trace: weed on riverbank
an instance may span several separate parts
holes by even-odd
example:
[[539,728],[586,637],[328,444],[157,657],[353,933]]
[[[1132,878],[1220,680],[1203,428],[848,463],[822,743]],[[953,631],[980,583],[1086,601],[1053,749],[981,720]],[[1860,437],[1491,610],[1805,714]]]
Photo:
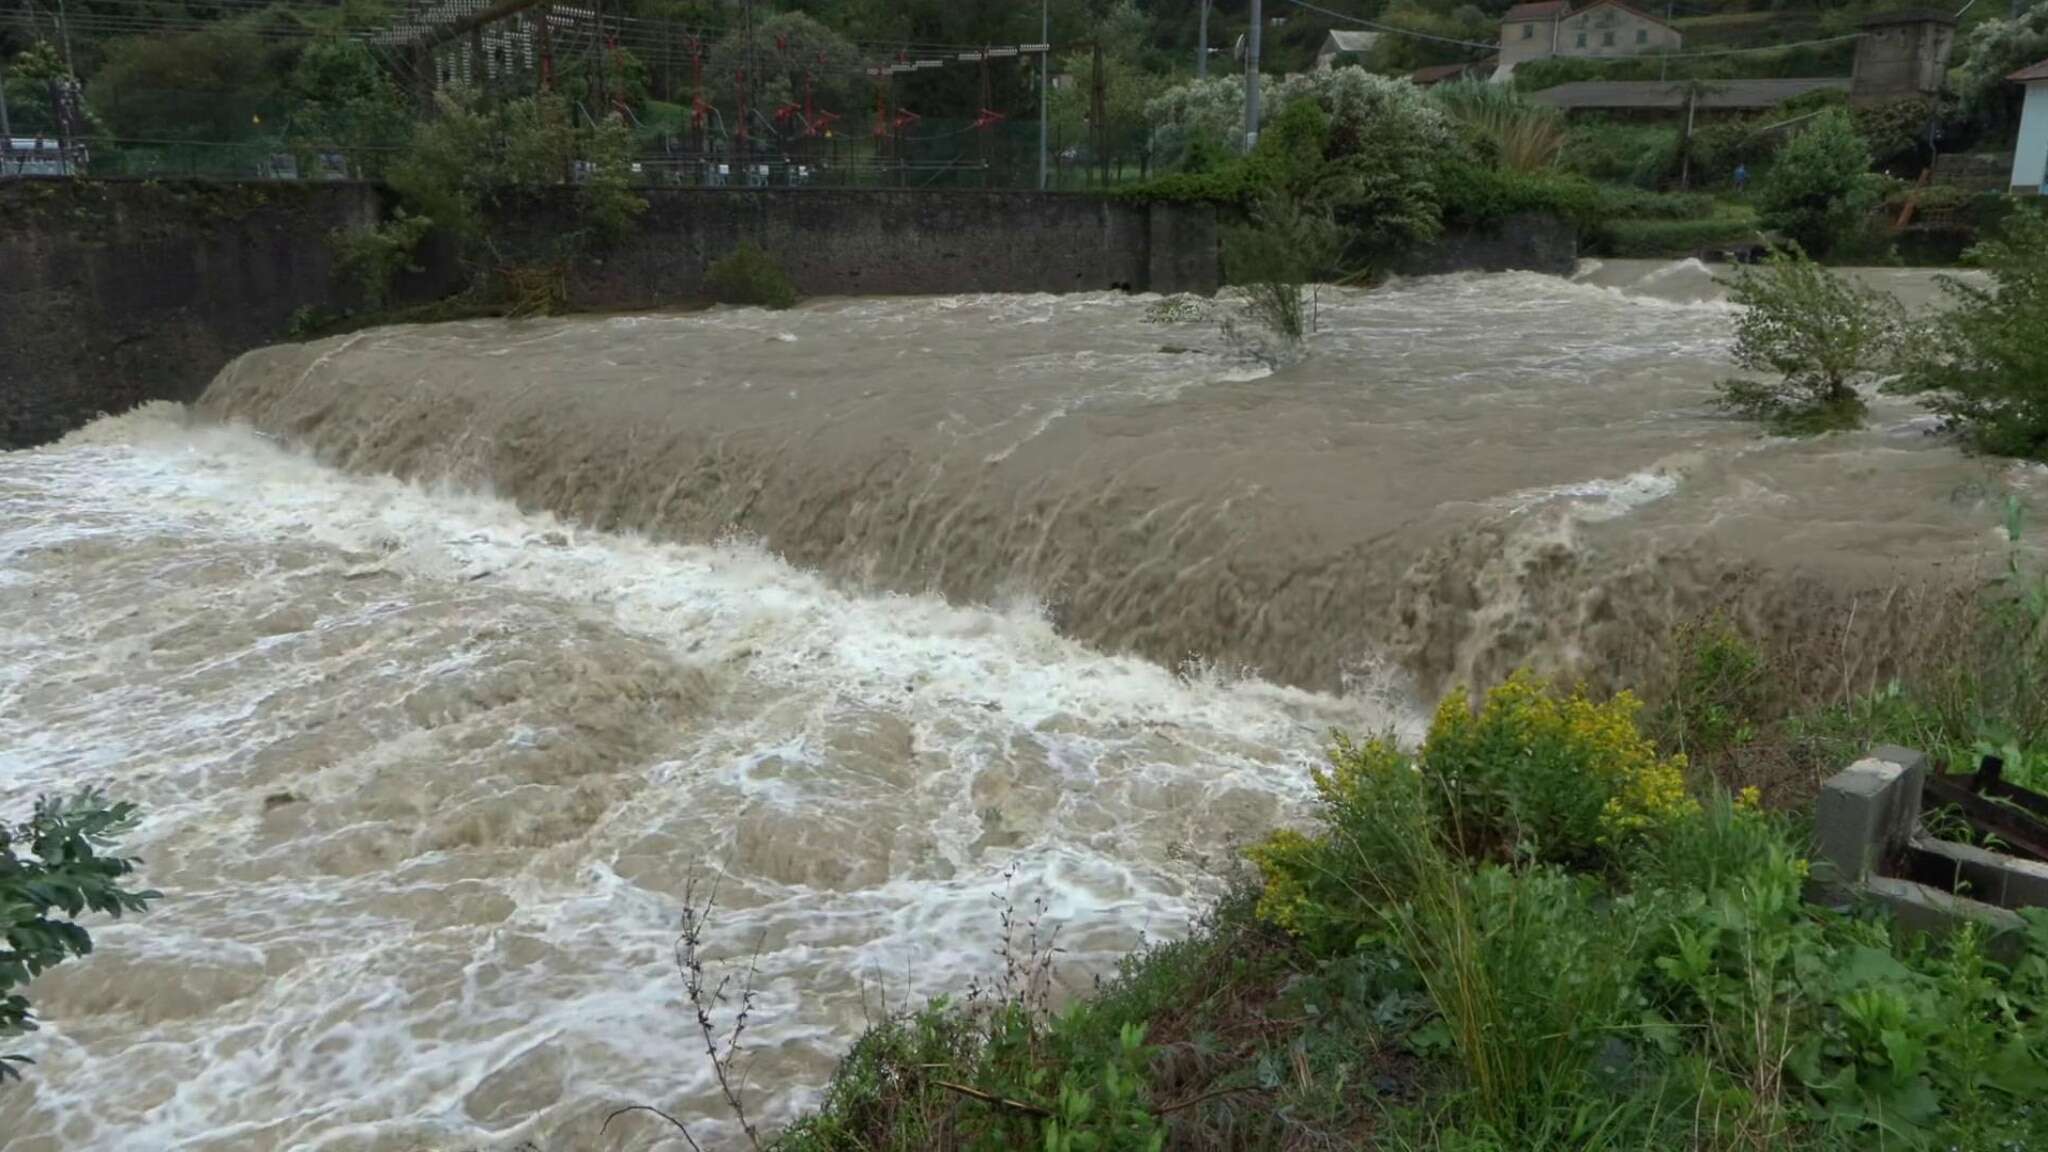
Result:
[[1940,598],[1955,633],[1870,691],[1843,655],[1761,643],[1724,618],[1703,617],[1670,637],[1670,666],[1647,707],[1625,694],[1601,701],[1521,674],[1474,702],[1457,693],[1443,704],[1419,748],[1339,738],[1317,779],[1316,825],[1278,832],[1250,852],[1251,868],[1188,939],[1135,953],[1094,997],[1060,1011],[1008,987],[891,1016],[858,1041],[817,1108],[780,1138],[792,1149],[1516,1149],[2045,1149],[2048,1138],[2048,910],[2032,910],[2011,939],[1974,926],[1937,939],[1908,934],[1877,911],[1808,904],[1808,841],[1799,815],[1815,781],[1880,741],[1915,742],[1958,771],[1990,749],[2028,770],[2048,733],[2048,588],[2016,559],[1986,592]]
[[1055,1014],[1026,998],[936,1003],[878,1024],[854,1048],[817,1111],[784,1134],[782,1148],[1216,1148],[1642,1149],[2048,1148],[2048,1111],[2029,1104],[2048,1084],[2048,912],[2031,913],[2014,962],[1996,963],[1979,928],[1936,941],[1905,936],[1881,916],[1806,905],[1804,839],[1793,821],[1723,790],[1673,787],[1682,760],[1660,755],[1634,723],[1632,703],[1559,696],[1522,677],[1471,707],[1450,700],[1416,753],[1381,740],[1339,744],[1317,782],[1322,817],[1314,831],[1281,831],[1254,852],[1260,879],[1236,889],[1189,939],[1134,955],[1096,997]]

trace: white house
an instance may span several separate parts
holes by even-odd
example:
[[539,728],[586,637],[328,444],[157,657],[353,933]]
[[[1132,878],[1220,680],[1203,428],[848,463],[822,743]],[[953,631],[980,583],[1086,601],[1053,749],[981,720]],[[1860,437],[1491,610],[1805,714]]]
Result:
[[1679,51],[1683,37],[1671,23],[1617,0],[1595,0],[1574,9],[1570,0],[1540,0],[1511,7],[1501,19],[1500,62],[1505,73],[1522,61],[1551,57],[1585,57],[1596,58]]
[[2008,79],[2025,85],[2025,96],[2011,179],[2012,192],[2048,195],[2048,59],[2012,74]]

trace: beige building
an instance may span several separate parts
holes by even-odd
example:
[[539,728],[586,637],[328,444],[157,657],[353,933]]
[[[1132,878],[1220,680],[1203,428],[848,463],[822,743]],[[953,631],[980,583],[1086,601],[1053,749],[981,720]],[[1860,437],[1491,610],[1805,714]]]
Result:
[[1617,0],[1597,0],[1574,9],[1569,0],[1542,0],[1513,7],[1503,16],[1499,59],[1504,73],[1523,61],[1553,57],[1597,58],[1680,51],[1683,36],[1670,23]]

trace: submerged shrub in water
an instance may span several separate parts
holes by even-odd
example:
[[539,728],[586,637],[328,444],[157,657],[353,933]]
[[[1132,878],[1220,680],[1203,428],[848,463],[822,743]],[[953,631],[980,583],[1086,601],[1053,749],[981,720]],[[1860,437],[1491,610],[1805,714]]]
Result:
[[715,302],[738,305],[751,305],[780,310],[791,307],[796,302],[796,292],[788,277],[768,254],[750,241],[743,241],[736,249],[710,266],[705,276],[705,292]]
[[1728,282],[1731,302],[1744,307],[1736,326],[1735,362],[1741,369],[1777,378],[1734,378],[1717,385],[1723,407],[1769,422],[1776,431],[1798,433],[1857,426],[1866,407],[1855,383],[1883,371],[1896,347],[1901,324],[1897,303],[1883,293],[1857,285],[1809,260],[1797,247],[1773,252],[1764,267],[1739,270]]

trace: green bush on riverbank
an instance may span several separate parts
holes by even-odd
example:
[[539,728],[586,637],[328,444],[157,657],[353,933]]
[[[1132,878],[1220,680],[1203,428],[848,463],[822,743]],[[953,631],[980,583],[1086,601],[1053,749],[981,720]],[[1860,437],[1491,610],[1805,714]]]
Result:
[[1756,244],[1762,235],[1755,211],[1746,205],[1712,203],[1707,214],[1694,218],[1620,217],[1596,226],[1585,239],[1588,254],[1626,258],[1680,257]]
[[2020,1106],[2048,1084],[2048,913],[2031,913],[2018,961],[1994,963],[1980,929],[1935,942],[1906,938],[1881,917],[1819,909],[1800,900],[1808,869],[1798,828],[1744,796],[1671,787],[1684,762],[1658,756],[1634,723],[1632,704],[1556,696],[1526,678],[1498,689],[1475,715],[1460,697],[1449,702],[1414,755],[1383,741],[1340,745],[1317,781],[1322,817],[1313,832],[1281,832],[1255,852],[1264,885],[1231,895],[1190,939],[1135,955],[1096,998],[1055,1014],[1026,998],[941,1002],[877,1025],[854,1049],[817,1112],[793,1127],[782,1146],[801,1149],[1035,1147],[1118,1149],[1344,1146],[1464,1149],[2026,1147],[2048,1138],[2048,1112]]
[[816,1110],[788,1131],[781,1146],[794,1149],[1378,1147],[1408,1149],[2024,1149],[2048,1144],[2048,910],[2029,911],[2021,937],[1996,945],[1977,927],[1937,939],[1909,936],[1879,913],[1806,904],[1807,837],[1797,815],[1818,779],[1879,741],[1913,742],[1960,771],[1994,747],[2023,773],[2048,749],[2048,585],[2016,555],[1989,592],[1944,594],[1912,607],[1928,638],[1874,690],[1850,683],[1850,633],[1826,652],[1749,638],[1723,619],[1701,619],[1666,638],[1669,663],[1647,708],[1625,695],[1602,701],[1518,675],[1473,706],[1459,693],[1444,702],[1420,747],[1340,739],[1316,781],[1318,820],[1255,846],[1246,874],[1188,939],[1135,953],[1093,998],[1052,1012],[1038,975],[1051,952],[1029,947],[997,988],[887,1018],[857,1043]]

